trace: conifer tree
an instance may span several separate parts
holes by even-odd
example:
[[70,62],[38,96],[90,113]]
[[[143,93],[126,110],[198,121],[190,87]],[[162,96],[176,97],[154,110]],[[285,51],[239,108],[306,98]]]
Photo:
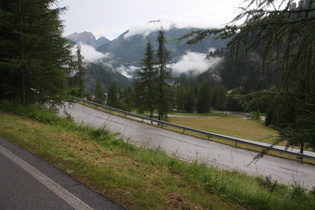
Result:
[[36,1],[26,0],[18,0],[16,1],[1,1],[1,15],[0,52],[1,56],[0,61],[0,83],[4,82],[0,87],[0,99],[14,99],[23,104],[34,103],[40,104],[47,103],[55,104],[63,101],[66,97],[65,82],[70,69],[68,68],[71,61],[70,50],[66,46],[67,40],[61,36],[63,27],[62,22],[59,18],[59,14],[65,9],[61,8],[52,9],[51,5],[57,2],[54,0],[40,0]]
[[185,92],[186,92],[183,86],[179,84],[178,83],[175,87],[176,95],[175,95],[176,97],[175,104],[177,111],[182,112],[185,110],[185,98],[186,100],[185,96],[186,96]]
[[76,57],[77,59],[76,64],[76,68],[75,68],[78,72],[76,76],[76,77],[78,84],[78,97],[82,97],[84,89],[85,89],[85,76],[86,70],[83,65],[84,65],[83,58],[84,58],[81,53],[81,46],[79,45],[77,45]]
[[119,92],[116,82],[113,82],[110,86],[108,90],[107,103],[107,105],[114,108],[118,108],[118,92]]
[[155,62],[154,53],[151,42],[149,40],[146,45],[145,56],[143,60],[142,61],[143,66],[139,72],[138,73],[139,77],[140,77],[137,82],[137,84],[139,88],[137,92],[138,93],[138,97],[137,97],[140,101],[141,108],[139,108],[143,111],[149,111],[150,115],[150,118],[152,118],[154,113],[157,95],[156,87],[156,81],[158,72],[156,68],[154,66]]
[[176,109],[181,112],[193,113],[194,109],[194,97],[192,88],[190,84],[188,83],[185,85],[178,84],[174,87],[176,87]]
[[105,92],[102,84],[99,78],[97,78],[97,80],[95,90],[95,97],[96,97],[94,101],[97,103],[104,104],[105,102]]
[[214,89],[216,93],[215,92],[216,96],[216,101],[215,108],[216,108],[222,111],[225,111],[227,107],[227,102],[226,93],[227,91],[225,87],[223,86],[217,86],[216,88],[212,88]]
[[209,81],[208,80],[204,80],[200,86],[197,97],[197,106],[196,104],[197,112],[200,113],[205,113],[209,112],[211,101],[211,86]]
[[70,94],[79,97],[83,97],[83,92],[85,88],[85,76],[86,70],[83,66],[84,64],[83,60],[84,58],[81,53],[81,47],[79,44],[75,47],[77,48],[76,52],[76,56],[75,54],[72,59],[73,61],[71,65],[71,67],[72,71],[68,80],[68,86]]
[[122,90],[120,94],[119,101],[119,109],[120,109],[130,112],[132,107],[134,106],[133,99],[132,94],[133,96],[132,89],[130,88],[126,88]]
[[172,101],[172,97],[171,88],[169,84],[170,81],[172,80],[171,75],[171,69],[167,67],[167,65],[170,59],[170,54],[167,50],[165,46],[166,39],[165,37],[164,30],[160,28],[157,40],[158,44],[158,48],[156,56],[157,57],[158,79],[157,78],[158,84],[158,99],[157,103],[158,109],[158,119],[161,120],[167,118],[167,114],[171,108]]
[[193,113],[194,111],[195,98],[190,88],[186,93],[185,96],[185,101],[184,108],[185,112],[189,113]]

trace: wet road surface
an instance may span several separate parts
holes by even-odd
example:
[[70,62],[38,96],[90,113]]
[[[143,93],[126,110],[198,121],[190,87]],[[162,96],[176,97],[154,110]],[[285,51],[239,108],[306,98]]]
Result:
[[115,133],[119,133],[118,137],[136,145],[154,148],[158,147],[165,151],[170,155],[174,155],[179,158],[184,160],[191,161],[197,160],[220,169],[229,169],[242,171],[252,175],[270,176],[275,180],[281,183],[290,184],[294,182],[298,182],[305,187],[311,189],[315,184],[315,166],[295,161],[288,160],[267,155],[257,162],[248,165],[258,153],[218,143],[196,138],[156,127],[132,120],[102,112],[79,104],[72,105],[60,110],[61,115],[65,111],[72,116],[75,122],[79,124],[82,123],[90,125],[94,127],[104,127]]
[[41,209],[61,209],[65,210],[70,209],[80,209],[84,210],[95,209],[124,209],[106,197],[100,194],[58,169],[54,167],[47,162],[20,147],[6,139],[0,136],[0,209],[3,210],[22,209],[26,210]]

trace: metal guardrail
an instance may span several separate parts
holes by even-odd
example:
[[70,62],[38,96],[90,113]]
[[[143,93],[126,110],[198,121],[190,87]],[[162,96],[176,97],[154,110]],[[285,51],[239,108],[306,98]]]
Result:
[[118,109],[103,105],[90,101],[80,98],[75,98],[78,100],[83,102],[97,107],[101,107],[106,109],[110,111],[108,112],[114,111],[119,113],[124,114],[125,117],[130,116],[134,118],[139,118],[143,123],[146,119],[146,121],[151,122],[151,124],[155,123],[159,126],[161,127],[166,126],[175,127],[173,128],[183,129],[182,133],[185,134],[186,131],[188,131],[204,135],[208,137],[209,141],[210,137],[214,137],[230,141],[235,143],[236,146],[238,143],[269,150],[284,153],[295,156],[301,158],[305,158],[315,160],[315,153],[309,152],[308,153],[310,154],[307,154],[299,153],[298,150],[290,148],[286,148],[281,146],[275,146],[270,144],[259,142],[253,141],[251,140],[228,136],[215,133],[203,131],[186,127],[159,120],[154,119],[140,115],[132,113]]

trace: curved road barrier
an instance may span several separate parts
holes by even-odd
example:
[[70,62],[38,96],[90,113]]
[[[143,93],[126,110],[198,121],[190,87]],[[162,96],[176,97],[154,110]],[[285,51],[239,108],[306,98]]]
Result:
[[220,134],[194,129],[174,124],[167,122],[154,119],[140,115],[132,113],[100,104],[80,98],[76,98],[76,99],[85,103],[96,107],[100,107],[106,109],[110,113],[112,111],[117,112],[123,114],[126,118],[129,116],[140,121],[144,122],[148,122],[152,124],[158,125],[161,127],[168,126],[173,127],[178,129],[182,129],[183,135],[187,131],[193,132],[197,134],[201,134],[207,136],[209,141],[211,137],[214,137],[230,141],[235,143],[235,144],[239,143],[255,147],[283,153],[287,154],[301,158],[312,159],[310,160],[315,160],[315,153],[307,151],[304,151],[304,153],[300,153],[298,149],[291,148],[287,148],[282,146],[274,145],[266,143],[240,138],[228,136]]

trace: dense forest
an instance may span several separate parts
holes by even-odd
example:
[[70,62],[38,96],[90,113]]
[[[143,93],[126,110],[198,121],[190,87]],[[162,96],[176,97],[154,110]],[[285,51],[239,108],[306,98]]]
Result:
[[66,39],[62,37],[62,31],[63,27],[62,22],[59,18],[59,14],[64,11],[64,8],[53,8],[56,2],[55,0],[40,0],[35,2],[30,0],[20,0],[16,1],[1,1],[0,42],[1,47],[0,54],[0,100],[14,100],[24,105],[31,104],[45,104],[49,103],[53,105],[60,103],[69,98],[69,93],[74,93],[80,97],[84,88],[83,80],[85,71],[83,67],[82,57],[78,48],[76,56],[72,56]]

